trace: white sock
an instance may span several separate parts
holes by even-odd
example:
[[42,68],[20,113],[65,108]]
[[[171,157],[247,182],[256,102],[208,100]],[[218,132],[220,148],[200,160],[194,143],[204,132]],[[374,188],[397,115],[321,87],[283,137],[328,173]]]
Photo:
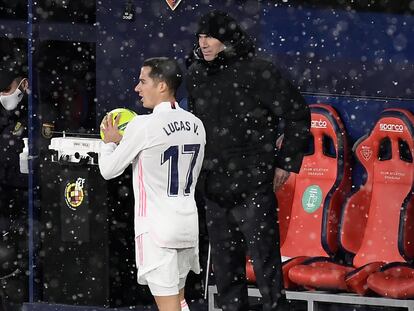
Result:
[[185,299],[181,301],[181,311],[190,311],[189,307]]

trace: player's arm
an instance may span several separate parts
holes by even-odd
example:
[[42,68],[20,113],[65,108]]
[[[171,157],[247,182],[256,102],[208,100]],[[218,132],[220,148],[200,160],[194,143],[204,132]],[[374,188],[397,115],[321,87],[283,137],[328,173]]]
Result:
[[144,120],[140,120],[143,118],[136,118],[128,124],[124,132],[124,134],[118,145],[114,142],[110,142],[106,143],[102,142],[100,150],[99,167],[102,177],[107,180],[114,178],[122,174],[124,171],[138,155],[140,151],[146,147],[146,132],[144,124]]

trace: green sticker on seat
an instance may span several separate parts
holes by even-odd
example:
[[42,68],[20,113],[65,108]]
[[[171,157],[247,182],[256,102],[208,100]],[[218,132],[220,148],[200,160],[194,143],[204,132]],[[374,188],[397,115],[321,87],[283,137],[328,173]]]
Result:
[[313,213],[314,212],[321,206],[322,200],[322,193],[321,188],[317,185],[312,185],[308,187],[307,187],[302,196],[302,206],[305,211],[309,213]]

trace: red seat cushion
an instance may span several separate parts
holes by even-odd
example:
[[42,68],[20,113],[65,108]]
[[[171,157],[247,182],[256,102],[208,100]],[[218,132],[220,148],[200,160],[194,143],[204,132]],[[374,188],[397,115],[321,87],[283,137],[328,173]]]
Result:
[[383,271],[372,273],[368,278],[367,282],[370,289],[383,296],[388,297],[400,299],[414,299],[414,268],[406,266],[394,266]]
[[346,275],[345,281],[348,291],[356,293],[360,295],[365,295],[369,292],[369,288],[367,282],[368,277],[373,273],[378,271],[385,264],[382,262],[374,262],[354,270]]
[[298,265],[290,269],[289,274],[290,280],[307,288],[321,289],[326,290],[346,290],[347,288],[345,281],[345,275],[353,270],[355,268],[341,265],[333,262],[322,260],[323,261],[318,261],[307,264]]
[[298,284],[293,282],[289,277],[289,272],[291,268],[303,263],[303,262],[309,258],[310,257],[303,256],[300,256],[293,258],[283,263],[282,271],[283,273],[283,280],[284,288],[287,289],[294,289],[298,287]]

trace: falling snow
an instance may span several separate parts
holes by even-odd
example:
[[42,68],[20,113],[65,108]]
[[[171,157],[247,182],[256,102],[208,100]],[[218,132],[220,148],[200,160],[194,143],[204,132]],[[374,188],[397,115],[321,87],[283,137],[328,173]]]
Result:
[[[360,139],[371,134],[383,110],[393,108],[413,110],[414,45],[414,1],[321,1],[183,0],[173,12],[164,1],[66,0],[42,1],[4,0],[0,6],[0,69],[10,71],[17,77],[30,77],[30,91],[13,111],[1,110],[0,173],[0,297],[6,309],[17,310],[24,301],[35,300],[67,304],[118,307],[154,304],[147,288],[137,284],[134,239],[134,201],[131,170],[112,181],[103,181],[96,164],[97,153],[58,154],[49,148],[52,137],[80,137],[99,140],[99,126],[106,113],[117,107],[129,108],[141,114],[151,113],[142,104],[135,91],[142,62],[149,57],[166,56],[176,59],[185,71],[197,41],[197,22],[201,15],[212,9],[227,10],[252,37],[259,57],[273,62],[282,76],[298,88],[308,104],[327,104],[336,111],[341,122],[335,136],[323,130],[314,135],[299,175],[291,174],[286,186],[278,194],[281,257],[312,256],[331,256],[356,268],[373,261],[405,261],[412,258],[412,236],[400,237],[399,217],[404,200],[412,194],[412,131],[411,127],[386,128],[387,135],[375,142]],[[259,151],[271,154],[276,148],[265,139],[283,132],[286,120],[276,127],[285,107],[275,99],[273,108],[277,115],[269,114],[255,99],[245,96],[254,88],[257,93],[256,76],[236,81],[223,90],[220,83],[204,91],[206,99],[198,102],[204,114],[213,120],[222,120],[222,126],[211,128],[210,147],[215,153],[204,162],[205,169],[212,172],[208,191],[232,204],[243,201],[246,212],[238,215],[240,239],[220,246],[223,252],[239,253],[241,244],[249,249],[277,233],[253,212],[264,208],[258,199],[262,193],[250,191],[269,182],[260,178],[275,167],[272,161],[254,160]],[[212,208],[201,194],[197,193],[196,199],[199,206],[201,276],[189,276],[186,289],[189,302],[203,306],[209,241],[207,230],[219,230],[217,220],[223,211],[205,218]],[[83,212],[68,205],[65,189],[79,178],[86,180],[82,194],[85,199]],[[338,246],[338,231],[346,227],[348,221],[361,233],[361,240],[340,242],[351,244]],[[366,196],[379,204],[347,201],[357,190],[369,192]],[[383,219],[372,216],[374,208],[395,209],[395,213]],[[240,154],[237,135],[250,139],[249,152]],[[183,109],[188,105],[186,88],[182,85],[176,97]],[[212,109],[225,96],[238,100],[237,106],[222,106]],[[257,230],[249,240],[241,234],[252,220]],[[358,222],[344,217],[346,201],[351,212],[359,212]],[[30,174],[20,174],[20,162],[30,163]],[[260,74],[263,81],[271,79],[273,74],[269,67]],[[389,159],[400,159],[400,166],[382,167]],[[296,157],[285,156],[285,168],[291,169]],[[401,216],[402,225],[413,221],[409,212]],[[243,168],[241,158],[253,158],[249,169]],[[318,206],[312,203],[319,190],[323,198]],[[318,159],[311,158],[318,146],[324,147]],[[29,137],[28,151],[23,152],[23,137]],[[371,187],[384,194],[377,197],[367,190]],[[327,193],[334,206],[324,214],[328,205]],[[234,150],[224,150],[229,141],[234,143]],[[372,230],[362,239],[366,225]],[[319,280],[312,276],[309,289]],[[214,274],[210,269],[209,282],[214,282]],[[322,239],[331,236],[336,245]],[[397,237],[406,242],[402,250]],[[242,74],[235,69],[233,76],[238,78]],[[273,216],[260,212],[263,219]],[[398,122],[384,118],[383,123]],[[297,132],[290,137],[297,138],[302,134]],[[348,149],[340,157],[340,148]],[[311,267],[320,265],[317,259]],[[327,121],[332,122],[332,111]]]

